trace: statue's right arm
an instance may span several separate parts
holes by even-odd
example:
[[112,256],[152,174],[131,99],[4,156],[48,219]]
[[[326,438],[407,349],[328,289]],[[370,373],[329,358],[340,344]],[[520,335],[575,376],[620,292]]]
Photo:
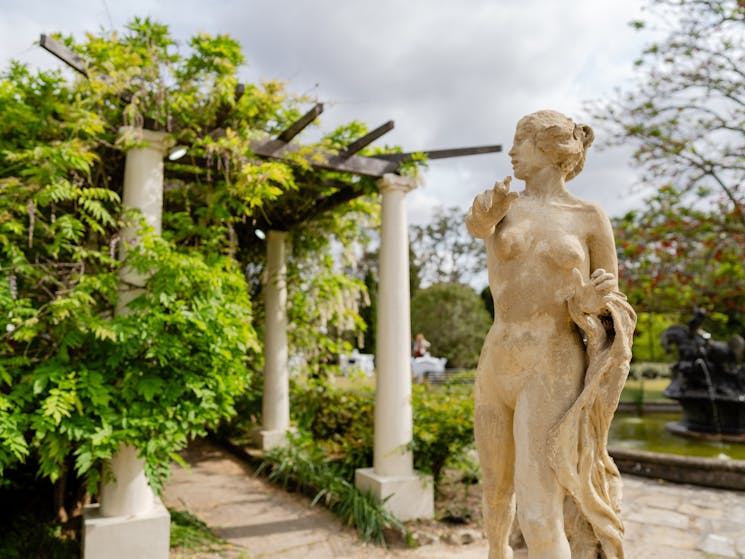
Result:
[[477,195],[466,218],[466,226],[471,235],[478,238],[485,239],[493,233],[495,227],[506,215],[512,203],[520,194],[509,191],[511,177],[507,177],[503,182],[497,181],[492,190],[487,190]]

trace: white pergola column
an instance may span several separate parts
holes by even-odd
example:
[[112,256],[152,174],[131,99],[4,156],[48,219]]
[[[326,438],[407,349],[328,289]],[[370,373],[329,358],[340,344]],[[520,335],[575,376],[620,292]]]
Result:
[[413,425],[411,399],[411,351],[408,240],[406,205],[406,194],[417,186],[416,178],[387,174],[378,183],[382,196],[382,224],[379,267],[376,373],[374,452],[373,468],[356,470],[355,485],[362,490],[370,492],[380,501],[387,499],[385,505],[398,519],[433,518],[434,512],[433,477],[414,471],[411,444],[413,436]]
[[[149,486],[144,470],[144,461],[138,457],[137,449],[130,445],[123,445],[109,463],[114,479],[103,484],[101,492],[101,504],[87,507],[85,513],[83,545],[83,558],[88,559],[124,559],[134,557],[145,559],[168,559],[170,519],[168,511]],[[163,158],[171,144],[166,133],[125,127],[120,132],[145,145],[129,150],[126,155],[122,203],[124,208],[134,208],[141,211],[147,223],[159,234],[161,229],[163,198]],[[126,304],[136,297],[146,278],[124,267],[120,273],[122,285],[116,313],[121,314],[128,312]],[[124,228],[121,233],[120,258],[125,258],[127,246],[136,243],[136,225]]]
[[270,230],[267,235],[267,267],[264,286],[265,306],[264,382],[262,406],[262,428],[255,433],[256,444],[264,451],[286,443],[290,420],[287,326],[287,232]]

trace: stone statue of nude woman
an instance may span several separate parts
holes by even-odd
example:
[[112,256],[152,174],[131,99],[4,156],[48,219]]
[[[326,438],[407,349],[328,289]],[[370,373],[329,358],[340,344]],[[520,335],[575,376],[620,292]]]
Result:
[[519,120],[510,154],[515,177],[526,182],[521,193],[509,191],[511,176],[476,196],[466,220],[469,233],[485,240],[490,289],[494,299],[495,319],[484,341],[476,376],[475,397],[475,435],[483,477],[483,509],[485,529],[489,542],[489,559],[512,559],[509,536],[515,513],[527,545],[529,559],[623,559],[623,526],[620,519],[621,482],[618,471],[607,452],[607,432],[629,369],[632,335],[637,318],[617,285],[617,261],[611,225],[603,211],[595,204],[578,199],[567,191],[565,183],[582,171],[586,152],[594,138],[592,130],[555,111],[538,111]]

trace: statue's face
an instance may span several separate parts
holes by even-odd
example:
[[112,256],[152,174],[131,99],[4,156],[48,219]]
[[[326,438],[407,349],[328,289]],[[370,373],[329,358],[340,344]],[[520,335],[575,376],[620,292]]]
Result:
[[519,179],[526,180],[540,170],[553,164],[545,153],[536,146],[532,137],[524,125],[517,128],[513,142],[513,146],[508,153],[511,159],[514,176]]

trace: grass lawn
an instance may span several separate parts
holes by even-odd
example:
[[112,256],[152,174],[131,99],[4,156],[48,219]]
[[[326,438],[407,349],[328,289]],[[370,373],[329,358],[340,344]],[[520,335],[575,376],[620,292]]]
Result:
[[671,402],[671,400],[662,395],[663,390],[669,385],[670,379],[664,378],[659,379],[649,379],[639,380],[629,379],[623,389],[620,400],[629,403]]

